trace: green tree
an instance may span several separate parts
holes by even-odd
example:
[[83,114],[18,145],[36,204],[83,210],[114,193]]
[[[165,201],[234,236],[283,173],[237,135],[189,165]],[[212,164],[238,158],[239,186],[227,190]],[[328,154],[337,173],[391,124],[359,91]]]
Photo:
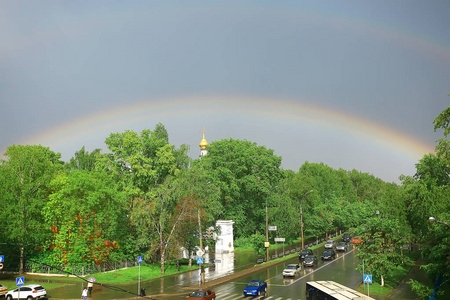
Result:
[[78,170],[86,170],[91,171],[95,169],[95,165],[100,156],[100,153],[101,149],[96,149],[90,153],[86,151],[84,145],[79,151],[75,152],[75,156],[70,159],[69,163],[66,163],[66,168],[69,170],[75,169]]
[[46,227],[42,213],[42,208],[47,204],[49,194],[48,185],[54,177],[62,168],[63,162],[60,161],[60,154],[53,153],[48,147],[38,146],[34,146],[12,145],[7,148],[5,155],[8,159],[0,161],[0,207],[1,207],[0,214],[1,219],[6,221],[1,226],[2,237],[6,237],[6,240],[19,246],[20,252],[20,261],[19,272],[23,274],[23,256],[25,247],[31,250],[45,241],[49,232]]
[[55,261],[59,264],[74,264],[83,262],[101,264],[111,259],[110,255],[119,249],[128,221],[126,207],[126,199],[123,192],[119,191],[117,185],[106,173],[97,171],[89,172],[85,170],[74,170],[67,174],[61,174],[54,179],[50,186],[52,192],[46,205],[43,210],[47,224],[53,233],[53,237],[50,241],[52,245]]
[[258,231],[262,233],[265,229],[265,203],[271,188],[277,185],[283,174],[280,168],[281,162],[281,158],[273,154],[274,151],[247,141],[229,139],[211,143],[208,149],[208,154],[199,160],[200,168],[206,172],[210,182],[215,186],[220,189],[220,202],[223,207],[223,214],[217,217],[235,220],[236,236],[248,236]]
[[[364,224],[358,227],[354,234],[361,236],[362,241],[358,246],[357,256],[364,264],[366,274],[372,274],[380,279],[381,286],[384,286],[385,278],[390,276],[392,271],[398,266],[404,263],[409,259],[403,255],[402,246],[409,243],[408,227],[398,222],[398,220],[389,218],[376,217],[370,219]],[[362,272],[362,265],[358,265],[358,269]]]

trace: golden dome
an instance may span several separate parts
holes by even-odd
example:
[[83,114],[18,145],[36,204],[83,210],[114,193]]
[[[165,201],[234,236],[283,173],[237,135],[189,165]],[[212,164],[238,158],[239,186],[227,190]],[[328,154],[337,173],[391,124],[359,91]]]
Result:
[[202,149],[206,149],[207,146],[209,146],[209,144],[206,140],[205,138],[204,127],[203,129],[203,138],[199,144],[199,147]]

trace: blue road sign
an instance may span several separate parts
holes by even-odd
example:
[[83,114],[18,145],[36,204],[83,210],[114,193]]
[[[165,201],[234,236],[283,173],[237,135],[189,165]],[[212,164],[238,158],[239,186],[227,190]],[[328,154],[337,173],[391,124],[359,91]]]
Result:
[[0,263],[3,263],[4,261],[4,255],[0,255]]
[[202,257],[198,257],[197,260],[197,264],[203,264],[203,258]]
[[364,275],[364,283],[368,283],[372,284],[372,275]]
[[24,277],[20,277],[16,278],[16,286],[20,286],[24,285]]
[[142,256],[138,256],[138,262],[139,264],[143,262],[143,260]]

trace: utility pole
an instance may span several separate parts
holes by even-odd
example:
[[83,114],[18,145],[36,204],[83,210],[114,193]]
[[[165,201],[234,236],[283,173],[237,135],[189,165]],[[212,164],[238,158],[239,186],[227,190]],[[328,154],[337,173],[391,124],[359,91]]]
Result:
[[266,198],[266,245],[265,243],[266,249],[266,262],[270,261],[269,260],[269,248],[268,231],[268,207],[267,203],[270,192],[274,189],[278,187],[279,186],[275,186],[271,188]]

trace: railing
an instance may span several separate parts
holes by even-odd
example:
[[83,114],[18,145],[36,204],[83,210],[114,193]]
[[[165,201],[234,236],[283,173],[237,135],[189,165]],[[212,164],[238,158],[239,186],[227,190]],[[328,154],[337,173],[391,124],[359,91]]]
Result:
[[67,265],[53,266],[51,267],[45,264],[33,263],[25,264],[24,271],[28,273],[39,273],[50,274],[55,275],[56,274],[84,276],[90,274],[101,272],[106,272],[136,266],[138,262],[134,261],[125,261],[121,262],[110,262],[104,263],[100,265],[90,265],[86,266],[76,265]]

